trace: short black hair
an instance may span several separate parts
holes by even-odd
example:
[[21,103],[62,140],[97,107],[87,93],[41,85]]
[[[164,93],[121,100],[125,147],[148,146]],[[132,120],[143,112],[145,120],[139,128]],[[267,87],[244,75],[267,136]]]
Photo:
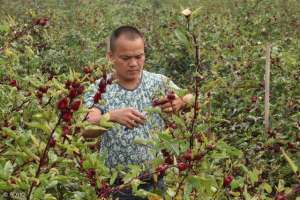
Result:
[[144,40],[144,36],[142,32],[141,32],[136,28],[132,26],[124,25],[126,26],[122,26],[114,30],[111,35],[109,41],[109,49],[112,53],[115,49],[115,45],[116,41],[121,35],[125,35],[128,39],[133,40],[140,38]]

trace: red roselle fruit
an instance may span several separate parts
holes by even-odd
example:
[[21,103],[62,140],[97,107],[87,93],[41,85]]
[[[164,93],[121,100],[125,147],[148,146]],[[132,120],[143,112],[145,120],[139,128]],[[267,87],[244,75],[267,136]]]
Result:
[[59,110],[63,110],[67,108],[68,106],[68,98],[66,97],[63,98],[58,101],[58,102],[57,106]]
[[282,193],[278,193],[275,198],[275,200],[288,200],[288,198]]
[[77,90],[77,95],[81,95],[84,91],[84,86],[82,85],[78,87]]
[[65,137],[70,134],[71,129],[70,128],[69,126],[64,126],[62,130],[62,136]]
[[56,145],[56,141],[54,137],[51,137],[49,142],[49,146],[52,147],[54,147]]
[[175,100],[176,97],[174,91],[168,91],[167,94],[167,99],[170,101]]
[[68,122],[70,122],[72,118],[73,114],[72,112],[68,111],[66,112],[64,112],[62,116],[63,121]]
[[90,168],[90,169],[87,170],[87,178],[92,179],[93,179],[96,174],[96,173],[95,169]]
[[258,99],[257,96],[252,96],[251,99],[252,103],[255,103],[257,100]]
[[48,24],[49,20],[47,17],[43,17],[45,18],[40,18],[36,20],[35,20],[34,24],[37,25],[42,26],[46,26]]
[[177,164],[177,166],[179,170],[180,171],[184,171],[188,168],[188,164],[184,163],[185,162],[181,162]]
[[107,199],[111,193],[111,189],[109,185],[105,182],[103,181],[101,184],[101,189],[100,187],[97,191],[97,196],[101,198]]
[[223,185],[224,187],[228,187],[231,183],[233,181],[234,177],[230,175],[229,175],[225,177],[224,177],[223,181]]
[[199,153],[195,155],[194,154],[193,160],[198,161],[199,161],[203,158],[203,154]]
[[170,123],[168,127],[174,129],[178,128],[176,127],[178,126],[174,123],[171,123],[171,125]]
[[84,67],[84,69],[83,70],[85,74],[89,74],[92,73],[93,70],[89,67]]
[[70,88],[69,91],[69,95],[67,95],[71,98],[75,98],[77,95],[77,90],[74,88]]
[[73,111],[77,111],[80,107],[81,103],[81,100],[75,100],[73,103],[72,101],[71,108]]
[[102,94],[103,93],[106,91],[106,80],[105,79],[101,79],[100,83],[99,84],[99,90]]
[[9,83],[10,86],[15,87],[17,86],[17,81],[15,80],[11,80]]
[[164,175],[166,170],[168,169],[168,165],[166,164],[162,164],[160,165],[156,168],[156,172],[160,175]]
[[155,107],[161,105],[162,105],[168,102],[168,99],[162,99],[154,98],[152,101],[152,106]]
[[71,87],[72,82],[69,80],[68,79],[65,83],[65,87],[66,89],[70,89]]
[[215,145],[213,144],[208,144],[207,147],[208,150],[213,150],[215,147]]
[[47,93],[47,92],[49,88],[48,86],[42,86],[38,88],[38,92],[39,91],[42,93]]
[[94,98],[93,96],[94,103],[98,103],[101,98],[101,93],[98,91],[94,96]]
[[185,160],[190,161],[192,160],[192,153],[191,149],[189,149],[184,153],[183,157]]

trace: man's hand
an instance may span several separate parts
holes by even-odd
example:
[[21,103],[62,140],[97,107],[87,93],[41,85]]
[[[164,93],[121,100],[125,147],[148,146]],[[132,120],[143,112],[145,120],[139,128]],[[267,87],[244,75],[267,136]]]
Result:
[[192,94],[187,94],[186,96],[180,97],[179,97],[175,94],[174,93],[175,97],[172,101],[170,98],[166,97],[165,97],[159,101],[161,102],[165,102],[159,105],[159,106],[162,110],[162,111],[167,113],[176,112],[183,108],[187,105],[188,102],[190,102],[193,96]]
[[144,124],[146,118],[145,117],[143,114],[133,108],[125,108],[121,109],[113,110],[109,112],[110,118],[110,119],[112,122],[116,122],[127,127],[131,129],[139,125],[140,124]]
[[89,112],[87,117],[87,121],[91,122],[92,123],[98,123],[100,119],[101,115],[101,111],[99,109],[95,108],[91,108]]

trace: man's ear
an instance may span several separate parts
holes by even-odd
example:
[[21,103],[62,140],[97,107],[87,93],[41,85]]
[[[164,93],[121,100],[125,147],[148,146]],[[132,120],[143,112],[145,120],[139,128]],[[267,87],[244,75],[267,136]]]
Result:
[[106,58],[111,62],[113,62],[113,53],[110,51],[108,51],[106,55]]

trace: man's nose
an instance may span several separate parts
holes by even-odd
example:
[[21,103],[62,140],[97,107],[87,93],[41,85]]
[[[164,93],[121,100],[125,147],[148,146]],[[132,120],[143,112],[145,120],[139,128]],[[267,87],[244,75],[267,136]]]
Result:
[[130,67],[134,67],[138,66],[138,64],[137,59],[133,58],[132,57],[129,61],[129,65]]

